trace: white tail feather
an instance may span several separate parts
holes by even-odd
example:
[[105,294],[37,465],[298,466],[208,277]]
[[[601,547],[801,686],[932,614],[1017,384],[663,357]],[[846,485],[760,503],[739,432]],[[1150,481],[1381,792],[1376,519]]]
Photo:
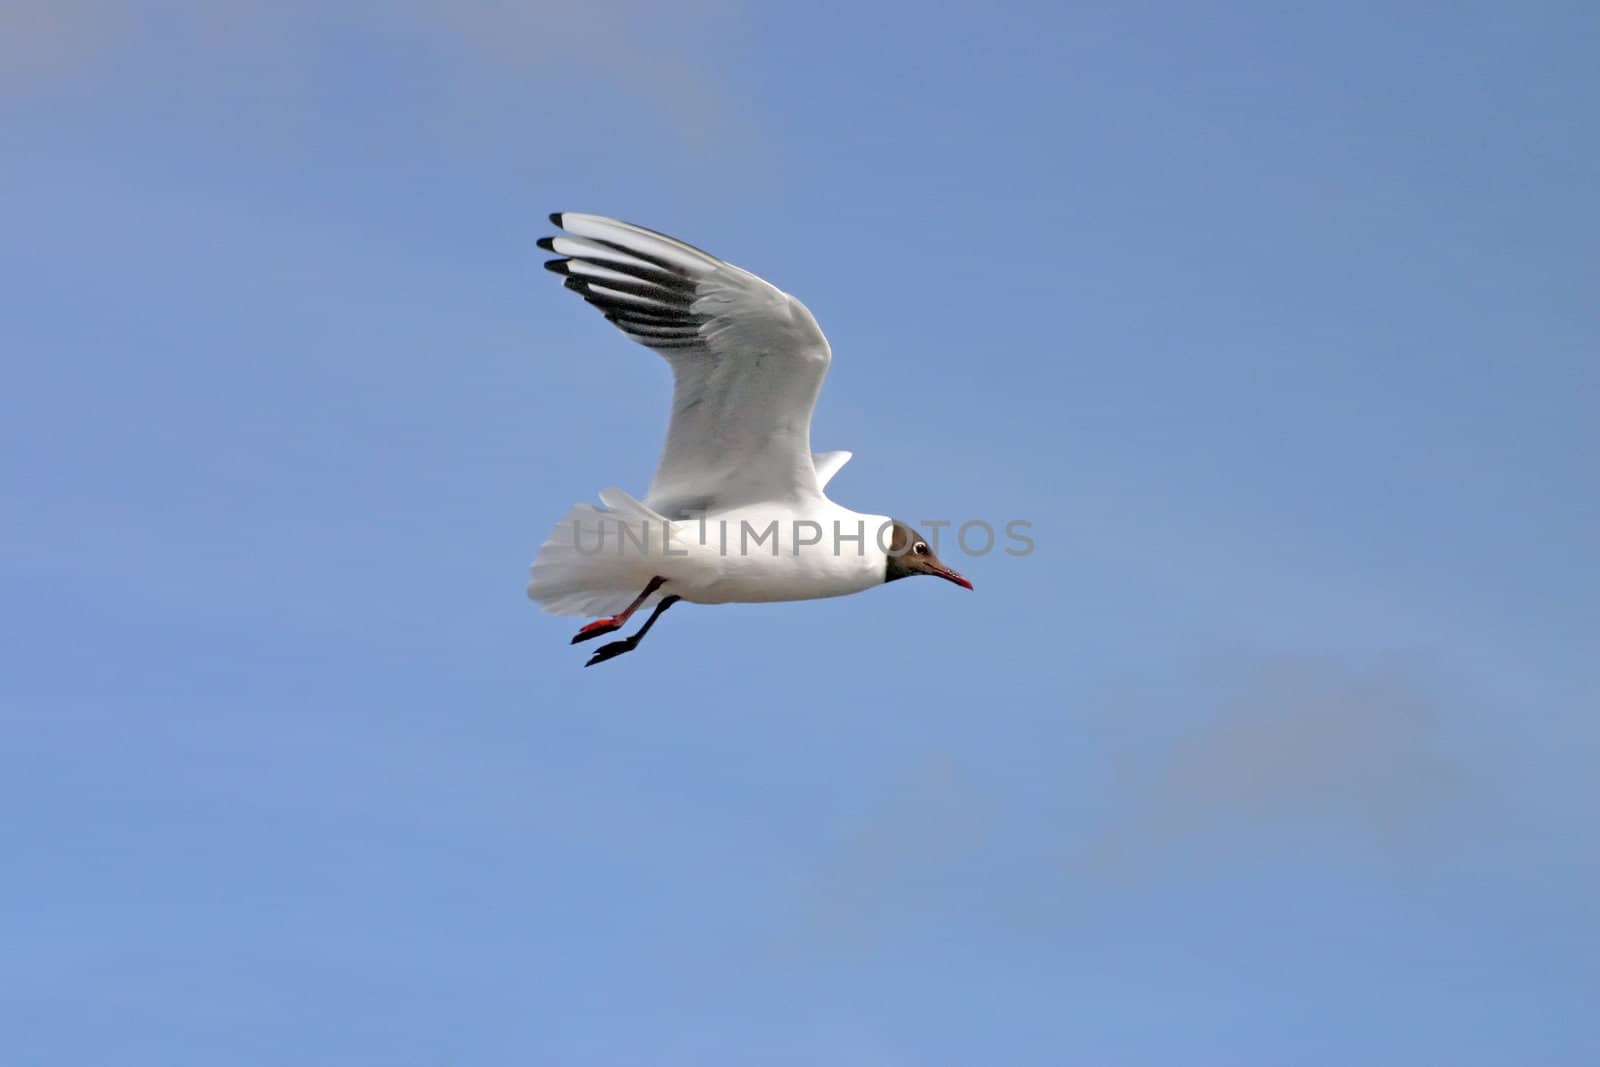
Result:
[[621,612],[654,576],[655,567],[643,552],[618,550],[618,520],[638,531],[642,522],[652,523],[657,538],[665,519],[620,489],[606,489],[599,496],[608,509],[586,504],[575,504],[550,533],[531,568],[526,594],[546,611],[554,614],[598,617]]

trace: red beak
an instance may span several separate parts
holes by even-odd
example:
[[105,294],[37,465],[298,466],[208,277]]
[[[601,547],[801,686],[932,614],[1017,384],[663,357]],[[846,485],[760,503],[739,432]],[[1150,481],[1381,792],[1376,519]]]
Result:
[[927,568],[933,573],[968,590],[974,590],[973,585],[970,580],[958,573],[942,566],[931,566]]

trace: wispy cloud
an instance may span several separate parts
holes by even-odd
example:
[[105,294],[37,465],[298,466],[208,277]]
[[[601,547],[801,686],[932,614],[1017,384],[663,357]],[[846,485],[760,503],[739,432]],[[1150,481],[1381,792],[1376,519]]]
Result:
[[125,35],[126,21],[112,0],[9,0],[0,7],[0,92],[16,90],[47,80],[83,72],[105,56]]
[[693,0],[664,6],[635,0],[604,4],[579,4],[534,0],[412,0],[406,7],[421,28],[465,43],[474,54],[508,72],[537,79],[551,105],[594,110],[597,99],[620,93],[656,113],[658,118],[690,144],[701,145],[728,133],[734,120],[716,70],[735,51],[743,26],[743,6],[726,0]]
[[1193,697],[1209,706],[1200,724],[1128,757],[1113,787],[1110,820],[1076,851],[1075,870],[1130,877],[1162,864],[1189,846],[1302,849],[1309,840],[1355,845],[1398,863],[1434,857],[1458,843],[1466,824],[1483,814],[1474,778],[1450,752],[1441,705],[1428,687],[1404,669],[1352,670],[1316,660],[1274,663],[1227,678],[1209,692],[1198,686]]
[[301,3],[271,4],[250,0],[223,6],[184,0],[160,7],[150,18],[131,18],[110,0],[11,0],[0,8],[0,91],[27,93],[62,85],[106,83],[133,57],[159,58],[164,67],[204,69],[206,77],[225,80],[243,70],[293,80],[293,71],[329,57],[329,44],[369,38],[392,45],[397,42],[442,61],[429,69],[430,84],[446,95],[456,83],[488,77],[525,93],[530,104],[591,112],[596,122],[605,122],[606,101],[634,106],[692,147],[730,135],[739,124],[718,74],[723,59],[735,53],[744,27],[743,6],[730,0],[692,0],[667,6],[632,0],[596,5],[539,0],[407,0],[328,7]]
[[[808,891],[807,942],[853,949],[870,948],[911,901],[949,902],[950,889],[979,858],[1002,869],[1066,871],[1071,897],[1129,883],[1207,875],[1240,862],[1291,863],[1313,856],[1339,866],[1373,864],[1396,875],[1449,858],[1497,820],[1486,784],[1453,749],[1450,716],[1439,691],[1415,665],[1345,665],[1324,658],[1272,660],[1188,673],[1175,695],[1118,702],[1098,725],[1093,715],[1075,715],[1074,736],[1117,733],[1113,723],[1137,722],[1139,739],[1099,768],[1084,768],[1081,751],[1061,751],[1058,762],[1087,777],[1057,781],[1053,794],[1013,793],[997,781],[983,786],[951,756],[930,757],[899,776],[895,791],[837,848]],[[1064,886],[1049,878],[990,880],[990,914],[1029,925],[1059,922]]]

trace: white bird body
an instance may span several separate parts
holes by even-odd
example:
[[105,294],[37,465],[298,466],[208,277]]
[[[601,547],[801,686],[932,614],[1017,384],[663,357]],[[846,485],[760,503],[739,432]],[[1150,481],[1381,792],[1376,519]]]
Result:
[[528,592],[548,610],[560,614],[599,616],[619,612],[655,575],[665,579],[663,591],[698,604],[751,603],[836,597],[860,592],[886,581],[888,517],[855,512],[823,497],[801,508],[786,504],[752,504],[678,520],[668,519],[616,488],[600,493],[607,510],[581,504],[571,510],[544,545],[532,571]]
[[[684,561],[689,564],[679,586],[685,600],[700,603],[763,602],[825,598],[857,593],[884,582],[888,555],[880,544],[881,532],[891,523],[889,517],[861,514],[823,498],[804,510],[753,507],[707,516],[704,522],[686,522],[682,535],[692,554]],[[723,538],[728,542],[724,555]]]
[[546,264],[624,333],[665,357],[675,374],[671,422],[655,475],[643,502],[616,488],[599,494],[604,507],[576,504],[547,539],[532,567],[526,592],[546,610],[557,614],[612,615],[580,631],[576,641],[616,629],[639,607],[655,601],[652,617],[635,637],[602,648],[591,664],[632,648],[664,608],[679,599],[706,604],[803,600],[852,594],[912,573],[936,574],[971,589],[971,583],[943,566],[913,530],[885,516],[855,512],[828,499],[823,488],[851,456],[849,452],[811,453],[810,426],[813,408],[831,360],[829,344],[804,304],[756,276],[673,238],[614,219],[559,212],[551,220],[569,232],[538,243],[561,257]]

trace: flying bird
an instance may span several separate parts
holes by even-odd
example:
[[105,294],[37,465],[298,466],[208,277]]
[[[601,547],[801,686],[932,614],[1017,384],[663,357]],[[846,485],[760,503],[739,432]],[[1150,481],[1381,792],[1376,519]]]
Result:
[[811,415],[831,360],[831,348],[806,306],[757,276],[664,234],[610,218],[567,212],[549,216],[564,233],[539,240],[538,246],[558,256],[544,264],[627,336],[665,357],[674,375],[671,421],[659,464],[643,501],[613,487],[598,493],[603,506],[574,505],[540,548],[528,581],[527,595],[551,613],[600,617],[579,629],[574,644],[618,631],[647,604],[651,613],[635,634],[601,646],[585,664],[589,667],[634,649],[662,614],[680,600],[703,604],[800,600],[848,595],[915,574],[937,576],[969,590],[973,583],[940,561],[926,539],[909,525],[886,516],[856,512],[830,501],[823,489],[851,457],[850,451],[811,452]]

